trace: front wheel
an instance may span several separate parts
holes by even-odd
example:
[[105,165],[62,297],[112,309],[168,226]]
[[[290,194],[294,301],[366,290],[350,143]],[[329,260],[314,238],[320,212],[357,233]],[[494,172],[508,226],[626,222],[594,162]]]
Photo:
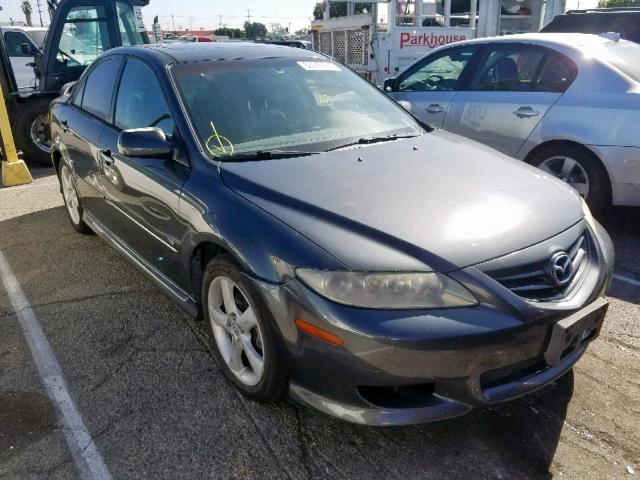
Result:
[[52,143],[50,133],[49,115],[48,112],[51,99],[44,97],[38,97],[17,105],[17,109],[14,115],[14,126],[13,131],[17,149],[22,151],[24,155],[24,159],[28,164],[35,165],[51,166],[51,159]]
[[276,401],[283,395],[287,382],[287,377],[283,362],[278,338],[268,312],[248,281],[231,258],[225,255],[213,259],[205,269],[202,294],[203,314],[211,340],[213,353],[225,377],[243,394],[253,400],[266,403]]
[[76,189],[75,183],[70,168],[65,162],[61,162],[60,173],[60,181],[62,193],[68,216],[73,228],[78,232],[84,234],[89,234],[91,231],[84,221],[83,216],[84,211]]
[[601,212],[610,204],[610,185],[606,171],[594,155],[575,145],[550,145],[537,152],[529,161],[531,165],[535,166],[559,179],[567,183],[577,191],[585,200],[593,211]]

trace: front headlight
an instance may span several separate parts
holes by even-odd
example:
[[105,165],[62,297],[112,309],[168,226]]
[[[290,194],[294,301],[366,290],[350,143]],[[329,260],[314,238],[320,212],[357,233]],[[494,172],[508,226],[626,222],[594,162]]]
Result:
[[337,303],[364,308],[385,309],[423,309],[471,306],[477,304],[477,300],[473,294],[461,284],[446,275],[433,272],[425,273],[379,273],[336,271],[327,271],[308,269],[296,269],[296,275],[310,288],[324,297]]

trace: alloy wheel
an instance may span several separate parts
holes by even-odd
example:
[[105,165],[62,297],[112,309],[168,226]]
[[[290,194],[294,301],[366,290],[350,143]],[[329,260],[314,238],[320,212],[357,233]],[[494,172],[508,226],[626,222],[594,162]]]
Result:
[[77,192],[69,168],[65,165],[63,165],[61,171],[61,181],[64,200],[69,214],[74,224],[79,224],[81,219],[79,202]]
[[44,113],[37,116],[31,125],[30,134],[31,141],[41,150],[46,153],[51,153],[52,149],[52,142],[48,133],[49,131],[49,123],[48,114]]
[[556,156],[545,159],[538,167],[546,172],[567,183],[579,193],[585,199],[590,191],[590,183],[588,174],[581,164],[573,158],[566,156]]
[[263,336],[254,310],[247,300],[248,297],[234,281],[225,276],[217,276],[211,283],[208,290],[208,307],[210,320],[213,333],[219,353],[229,369],[239,381],[248,386],[256,386],[262,378],[265,366],[265,357]]

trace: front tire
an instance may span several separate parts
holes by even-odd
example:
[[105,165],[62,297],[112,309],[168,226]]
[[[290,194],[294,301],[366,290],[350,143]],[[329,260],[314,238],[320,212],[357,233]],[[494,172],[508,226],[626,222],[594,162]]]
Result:
[[535,153],[529,161],[530,164],[537,167],[572,186],[585,200],[594,212],[603,212],[611,202],[611,190],[607,172],[595,156],[577,145],[556,145],[547,145]]
[[91,231],[83,219],[84,211],[79,197],[77,193],[75,182],[69,166],[63,161],[61,163],[59,175],[62,193],[68,217],[72,226],[78,233],[85,234],[90,234]]
[[204,271],[202,294],[203,317],[207,327],[214,356],[226,378],[244,395],[253,400],[264,403],[274,402],[281,398],[287,385],[287,377],[281,352],[279,340],[269,313],[253,287],[230,257],[223,255],[212,259]]

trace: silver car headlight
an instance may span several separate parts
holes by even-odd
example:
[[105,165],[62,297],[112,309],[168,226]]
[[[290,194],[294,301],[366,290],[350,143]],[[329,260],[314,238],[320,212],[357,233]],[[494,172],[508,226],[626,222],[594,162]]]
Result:
[[446,275],[433,272],[425,273],[379,273],[336,271],[326,271],[310,269],[296,269],[296,276],[317,293],[334,302],[357,307],[379,309],[424,309],[472,306],[478,303],[474,295],[460,283]]

